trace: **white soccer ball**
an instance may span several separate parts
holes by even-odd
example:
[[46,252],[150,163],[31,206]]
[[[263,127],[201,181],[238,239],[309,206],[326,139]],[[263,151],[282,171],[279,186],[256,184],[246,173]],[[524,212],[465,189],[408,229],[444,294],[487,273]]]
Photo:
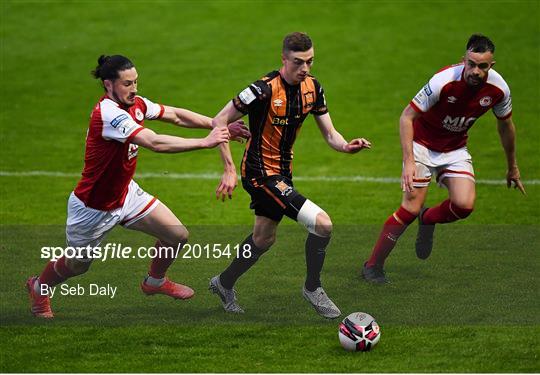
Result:
[[370,351],[379,342],[381,334],[380,328],[372,316],[366,313],[360,312],[356,312],[347,316],[339,325],[339,330],[338,334],[340,342],[343,348],[348,351]]

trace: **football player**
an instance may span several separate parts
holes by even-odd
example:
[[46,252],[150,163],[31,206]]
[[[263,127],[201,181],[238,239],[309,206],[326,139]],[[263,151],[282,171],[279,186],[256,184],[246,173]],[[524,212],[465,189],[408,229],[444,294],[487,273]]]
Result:
[[[240,276],[246,272],[274,244],[278,226],[284,215],[305,226],[308,232],[305,248],[307,275],[303,288],[303,295],[324,318],[336,318],[342,313],[330,299],[321,285],[320,276],[332,231],[332,223],[328,214],[316,204],[300,193],[294,186],[292,172],[293,145],[307,116],[312,114],[324,138],[330,147],[339,152],[356,153],[372,145],[365,138],[358,138],[348,141],[335,129],[328,111],[323,89],[320,83],[309,74],[314,60],[314,51],[311,39],[304,33],[295,32],[286,36],[283,42],[281,69],[267,74],[244,89],[220,111],[214,120],[216,127],[224,127],[229,123],[248,115],[252,136],[246,146],[241,166],[242,186],[251,196],[251,207],[255,214],[253,233],[249,234],[240,247],[252,249],[234,259],[229,267],[210,281],[210,290],[220,296],[226,312],[243,313],[243,309],[239,306],[233,287]],[[217,191],[218,198],[230,195],[236,183],[236,172],[227,144],[220,146],[226,169]]]
[[[416,243],[417,258],[426,259],[431,255],[435,224],[449,223],[467,218],[473,211],[476,194],[472,159],[467,149],[467,133],[477,119],[491,109],[497,120],[498,130],[507,159],[507,186],[513,185],[525,195],[515,155],[515,128],[512,119],[512,107],[510,89],[502,76],[493,69],[495,46],[488,37],[475,33],[468,41],[462,62],[442,69],[433,76],[402,112],[400,119],[400,135],[403,157],[403,169],[401,179],[403,194],[401,206],[386,221],[370,257],[363,266],[362,273],[365,280],[376,283],[387,283],[383,265],[402,233],[418,217],[419,225]],[[438,184],[447,188],[449,197],[438,205],[430,208],[423,207],[429,186],[433,176]]]
[[[67,246],[77,248],[96,247],[116,225],[146,233],[157,238],[158,256],[151,261],[148,275],[140,285],[144,294],[164,294],[177,299],[186,299],[193,296],[194,291],[187,286],[169,280],[164,274],[175,259],[176,252],[166,249],[179,249],[187,241],[188,231],[180,221],[167,206],[141,188],[133,179],[135,171],[139,146],[161,153],[176,153],[212,147],[228,142],[229,138],[246,138],[250,134],[241,122],[233,122],[227,126],[213,128],[211,118],[180,108],[158,104],[138,95],[138,73],[132,62],[124,56],[100,56],[93,76],[102,82],[105,92],[92,111],[86,141],[85,161],[82,176],[69,198],[66,231]],[[29,278],[26,284],[31,300],[31,311],[36,317],[53,318],[47,291],[71,277],[82,274],[88,270],[93,254],[86,252],[72,257],[63,257],[49,262],[39,277],[35,276]],[[205,138],[190,139],[156,133],[144,126],[144,120],[159,120],[186,127],[212,129]]]

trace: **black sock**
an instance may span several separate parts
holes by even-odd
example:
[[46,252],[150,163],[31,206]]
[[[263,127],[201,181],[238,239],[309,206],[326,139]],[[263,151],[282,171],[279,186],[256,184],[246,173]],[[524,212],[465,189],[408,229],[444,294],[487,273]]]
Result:
[[326,248],[330,240],[330,237],[320,237],[310,232],[305,242],[305,248],[307,271],[307,276],[305,286],[308,291],[313,291],[321,286],[320,275],[324,262],[326,252]]
[[[259,249],[254,243],[252,235],[251,233],[240,246],[238,257],[235,257],[229,267],[222,272],[220,276],[220,282],[222,286],[228,289],[232,289],[238,278],[256,263],[258,259],[266,250]],[[243,249],[246,244],[251,246],[251,256],[248,258],[243,257]]]

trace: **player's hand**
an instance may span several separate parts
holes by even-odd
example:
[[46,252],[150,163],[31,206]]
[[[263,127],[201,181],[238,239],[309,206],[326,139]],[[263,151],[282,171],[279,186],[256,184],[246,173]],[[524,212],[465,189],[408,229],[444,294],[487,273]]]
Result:
[[519,170],[517,166],[513,166],[512,168],[508,169],[506,177],[507,181],[507,187],[509,188],[513,185],[515,189],[519,189],[522,194],[526,196],[526,192],[522,183],[520,179],[520,174]]
[[402,191],[407,192],[411,192],[414,190],[413,183],[413,178],[415,177],[416,167],[415,162],[413,161],[406,161],[408,162],[404,162],[402,174],[401,179],[401,187]]
[[212,129],[212,130],[208,135],[208,136],[203,139],[204,143],[204,147],[208,148],[212,148],[222,143],[227,143],[229,139],[229,132],[227,128],[223,127],[217,127]]
[[343,146],[343,151],[347,153],[356,153],[360,151],[365,148],[370,149],[371,147],[371,143],[367,140],[363,138],[358,138],[352,140],[348,143]]
[[224,202],[227,195],[232,200],[232,191],[236,188],[238,181],[236,173],[236,170],[225,170],[223,174],[219,185],[216,191],[216,199],[220,199]]
[[229,124],[228,123],[228,128],[230,135],[230,139],[238,142],[243,143],[243,141],[248,139],[252,136],[248,129],[243,120],[240,119]]

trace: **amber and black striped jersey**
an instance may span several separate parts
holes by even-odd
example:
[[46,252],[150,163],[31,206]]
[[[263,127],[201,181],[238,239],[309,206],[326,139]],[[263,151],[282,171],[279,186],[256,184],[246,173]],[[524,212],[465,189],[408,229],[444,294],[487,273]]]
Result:
[[316,115],[322,115],[328,112],[322,86],[314,77],[308,76],[304,81],[297,85],[290,85],[283,79],[278,71],[274,71],[249,86],[233,99],[233,103],[236,109],[245,114],[249,114],[249,127],[252,135],[246,146],[242,162],[241,170],[243,178],[256,179],[274,175],[282,175],[292,179],[292,166],[293,152],[292,148],[303,122],[309,113]]

